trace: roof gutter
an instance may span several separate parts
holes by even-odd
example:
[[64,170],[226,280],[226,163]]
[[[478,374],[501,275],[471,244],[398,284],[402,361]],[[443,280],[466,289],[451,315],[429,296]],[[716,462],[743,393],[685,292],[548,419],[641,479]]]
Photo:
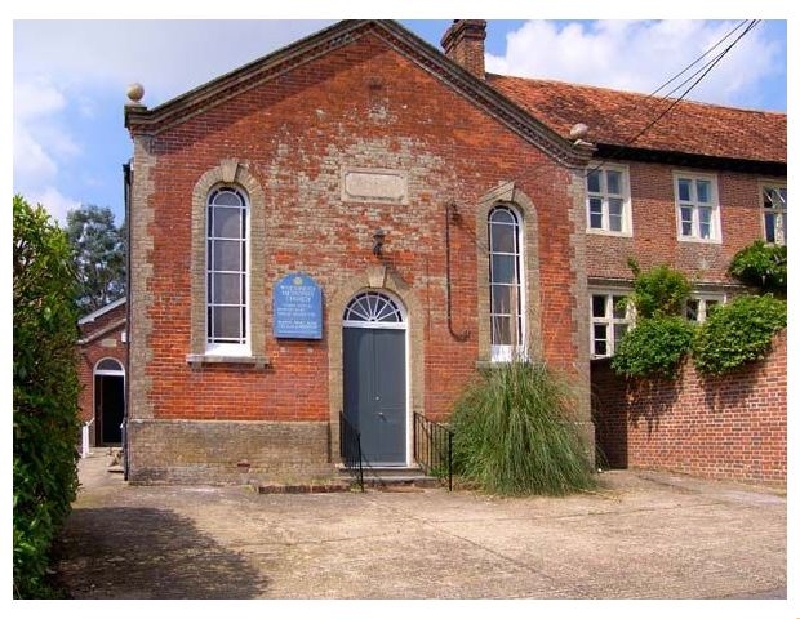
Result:
[[728,157],[713,156],[675,151],[670,151],[604,143],[596,143],[595,159],[608,160],[615,160],[638,161],[716,170],[722,170],[770,176],[783,177],[787,176],[787,163],[778,161],[751,160]]

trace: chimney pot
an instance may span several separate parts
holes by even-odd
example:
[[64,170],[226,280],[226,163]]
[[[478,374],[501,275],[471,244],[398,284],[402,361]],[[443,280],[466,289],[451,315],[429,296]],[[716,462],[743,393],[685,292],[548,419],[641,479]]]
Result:
[[443,35],[441,42],[445,55],[481,80],[485,80],[485,54],[486,20],[471,19],[473,20],[456,19]]

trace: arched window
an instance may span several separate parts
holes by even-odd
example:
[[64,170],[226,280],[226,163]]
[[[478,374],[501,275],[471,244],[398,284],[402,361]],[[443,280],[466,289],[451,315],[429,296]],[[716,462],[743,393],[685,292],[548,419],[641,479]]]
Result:
[[120,362],[115,359],[109,358],[105,358],[96,363],[95,369],[95,374],[124,375],[124,370]]
[[208,196],[206,223],[206,300],[207,310],[206,329],[207,335],[206,350],[217,354],[249,354],[248,271],[249,267],[248,244],[248,204],[243,192],[234,187],[217,187]]
[[508,361],[515,357],[524,355],[525,313],[525,295],[522,257],[521,218],[515,209],[502,205],[493,207],[489,213],[489,260],[491,353],[493,361]]

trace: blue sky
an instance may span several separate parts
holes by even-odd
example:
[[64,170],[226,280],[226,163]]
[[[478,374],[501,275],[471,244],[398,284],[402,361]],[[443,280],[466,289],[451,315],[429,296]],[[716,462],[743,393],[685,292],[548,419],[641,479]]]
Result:
[[[144,103],[151,107],[330,24],[331,20],[215,21],[152,20],[74,21],[15,20],[13,28],[14,141],[14,190],[44,204],[63,224],[66,210],[83,203],[110,207],[122,219],[122,165],[130,157],[131,145],[122,117],[127,83],[140,82],[146,87]],[[600,21],[489,20],[487,40],[487,71],[546,78],[646,92],[654,90],[724,36],[739,20],[704,20],[662,21],[622,20]],[[786,21],[765,21],[741,41],[688,98],[714,103],[777,111],[787,111]],[[400,20],[404,25],[436,47],[450,20]]]

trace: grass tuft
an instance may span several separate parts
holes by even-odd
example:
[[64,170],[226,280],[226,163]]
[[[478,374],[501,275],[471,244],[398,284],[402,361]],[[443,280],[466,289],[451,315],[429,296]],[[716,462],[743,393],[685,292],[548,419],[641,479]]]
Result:
[[479,380],[467,388],[455,406],[451,422],[454,433],[454,469],[464,478],[478,483],[486,492],[511,495],[530,494],[560,495],[593,488],[596,484],[593,467],[570,416],[575,407],[574,393],[566,380],[542,364],[515,361],[483,372]]

